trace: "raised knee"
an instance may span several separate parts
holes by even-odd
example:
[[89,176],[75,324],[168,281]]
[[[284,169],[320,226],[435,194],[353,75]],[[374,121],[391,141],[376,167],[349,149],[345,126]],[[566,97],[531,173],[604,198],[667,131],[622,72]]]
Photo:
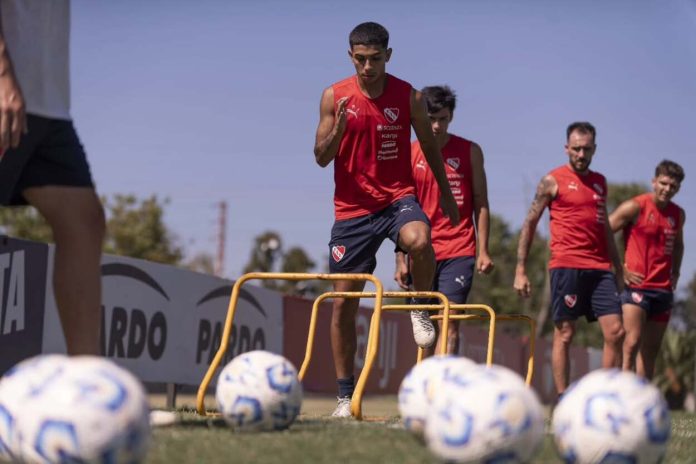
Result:
[[429,237],[425,234],[414,234],[410,241],[408,248],[411,255],[416,257],[421,256],[428,253],[432,251],[432,249]]

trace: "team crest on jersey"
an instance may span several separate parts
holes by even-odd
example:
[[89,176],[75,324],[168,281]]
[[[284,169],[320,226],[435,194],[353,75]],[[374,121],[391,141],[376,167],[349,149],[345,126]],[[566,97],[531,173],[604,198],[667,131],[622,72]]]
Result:
[[384,108],[384,114],[387,120],[391,123],[395,123],[398,118],[399,114],[399,108]]
[[460,164],[460,159],[458,158],[448,158],[446,161],[447,164],[455,170],[456,170],[459,168]]
[[655,218],[653,213],[651,212],[648,217],[648,223],[650,224],[654,224],[655,222]]
[[667,217],[667,222],[669,223],[670,227],[675,228],[676,224],[676,222],[673,217],[669,216],[671,217]]
[[599,184],[595,183],[594,182],[593,187],[601,196],[604,192],[604,190],[603,187]]
[[419,160],[416,165],[416,168],[419,169],[426,170],[426,164],[424,160]]
[[643,299],[643,294],[638,292],[632,292],[631,295],[632,300],[636,303],[641,303]]
[[335,262],[340,262],[344,256],[346,250],[345,246],[341,245],[336,245],[332,247],[331,252],[332,258],[333,258]]
[[566,305],[570,308],[572,308],[576,305],[577,299],[577,295],[572,295],[568,294],[564,296],[564,301]]

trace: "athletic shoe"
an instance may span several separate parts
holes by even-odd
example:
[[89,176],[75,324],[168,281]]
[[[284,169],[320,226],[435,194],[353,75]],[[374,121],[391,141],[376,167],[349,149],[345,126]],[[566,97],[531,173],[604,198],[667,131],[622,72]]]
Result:
[[337,397],[338,403],[336,408],[331,415],[331,417],[342,418],[347,418],[352,417],[351,408],[351,397]]
[[436,332],[428,311],[424,310],[412,310],[410,313],[414,337],[415,341],[419,347],[426,348],[431,346],[435,343],[436,337]]

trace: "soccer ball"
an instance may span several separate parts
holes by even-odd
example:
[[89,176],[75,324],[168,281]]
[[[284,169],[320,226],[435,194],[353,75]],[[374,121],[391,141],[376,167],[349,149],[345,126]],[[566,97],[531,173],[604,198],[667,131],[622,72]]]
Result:
[[564,395],[554,411],[552,423],[556,448],[563,459],[570,463],[629,462],[639,464],[660,462],[665,454],[671,431],[670,415],[666,402],[658,389],[646,380],[630,372],[623,372],[616,369],[601,369],[586,375],[573,385]]
[[69,358],[53,355],[34,358],[19,365],[9,373],[0,385],[0,396],[12,412],[12,430],[8,448],[12,459],[27,463],[98,462],[131,463],[144,459],[149,441],[150,432],[147,397],[141,384],[133,375],[106,359],[88,356]]
[[38,356],[22,361],[6,372],[0,381],[0,461],[9,462],[17,460],[20,454],[20,447],[18,428],[18,416],[24,411],[27,404],[27,397],[30,392],[38,392],[43,385],[50,379],[62,374],[68,360],[67,356],[54,354]]
[[414,366],[403,379],[398,392],[398,406],[401,418],[405,428],[421,439],[423,433],[428,409],[431,401],[438,393],[443,381],[454,378],[461,375],[476,365],[473,361],[463,357],[451,356],[433,356],[426,359]]
[[449,462],[468,463],[491,462],[504,462],[508,463],[530,462],[542,444],[544,433],[544,411],[535,393],[527,386],[519,375],[505,367],[494,365],[489,367],[478,366],[456,379],[444,381],[438,394],[433,400],[426,419],[425,436],[428,447],[438,457]]
[[297,371],[290,361],[280,355],[264,351],[258,350],[245,353],[236,357],[223,368],[218,379],[216,391],[216,399],[217,407],[227,423],[236,431],[263,431],[280,430],[288,428],[300,412],[302,400],[302,387],[297,377]]

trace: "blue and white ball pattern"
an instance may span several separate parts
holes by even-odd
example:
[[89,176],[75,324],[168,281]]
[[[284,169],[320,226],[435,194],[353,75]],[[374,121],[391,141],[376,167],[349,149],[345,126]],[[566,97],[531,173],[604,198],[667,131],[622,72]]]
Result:
[[601,369],[588,374],[570,387],[554,410],[552,423],[556,447],[561,457],[568,463],[586,464],[608,462],[624,462],[636,464],[660,463],[666,451],[671,431],[670,415],[667,404],[659,390],[644,379],[632,373],[611,369]]
[[543,443],[544,431],[544,413],[542,405],[534,392],[527,386],[519,375],[505,367],[494,365],[489,367],[479,366],[456,378],[443,382],[439,393],[433,400],[426,419],[425,436],[428,448],[438,457],[449,462],[465,463],[494,462],[516,463],[531,462]]
[[398,392],[398,407],[402,422],[405,428],[419,438],[423,435],[428,410],[432,399],[437,396],[443,382],[448,381],[453,381],[466,372],[476,366],[475,362],[467,358],[456,356],[433,356],[426,359],[414,366],[403,379]]
[[[130,373],[104,358],[82,356],[70,358],[51,355],[37,357],[20,364],[6,375],[0,383],[0,407],[9,412],[3,419],[5,424],[12,423],[10,434],[3,433],[3,440],[11,460],[27,463],[54,463],[73,462],[96,463],[135,463],[145,459],[150,438],[149,411],[146,393],[140,382]],[[5,443],[5,435],[10,437]]]
[[265,351],[257,350],[237,356],[224,367],[219,376],[216,391],[217,408],[229,426],[238,431],[269,431],[286,429],[293,423],[300,411],[302,402],[302,387],[297,377],[297,371],[290,361],[280,355]]

